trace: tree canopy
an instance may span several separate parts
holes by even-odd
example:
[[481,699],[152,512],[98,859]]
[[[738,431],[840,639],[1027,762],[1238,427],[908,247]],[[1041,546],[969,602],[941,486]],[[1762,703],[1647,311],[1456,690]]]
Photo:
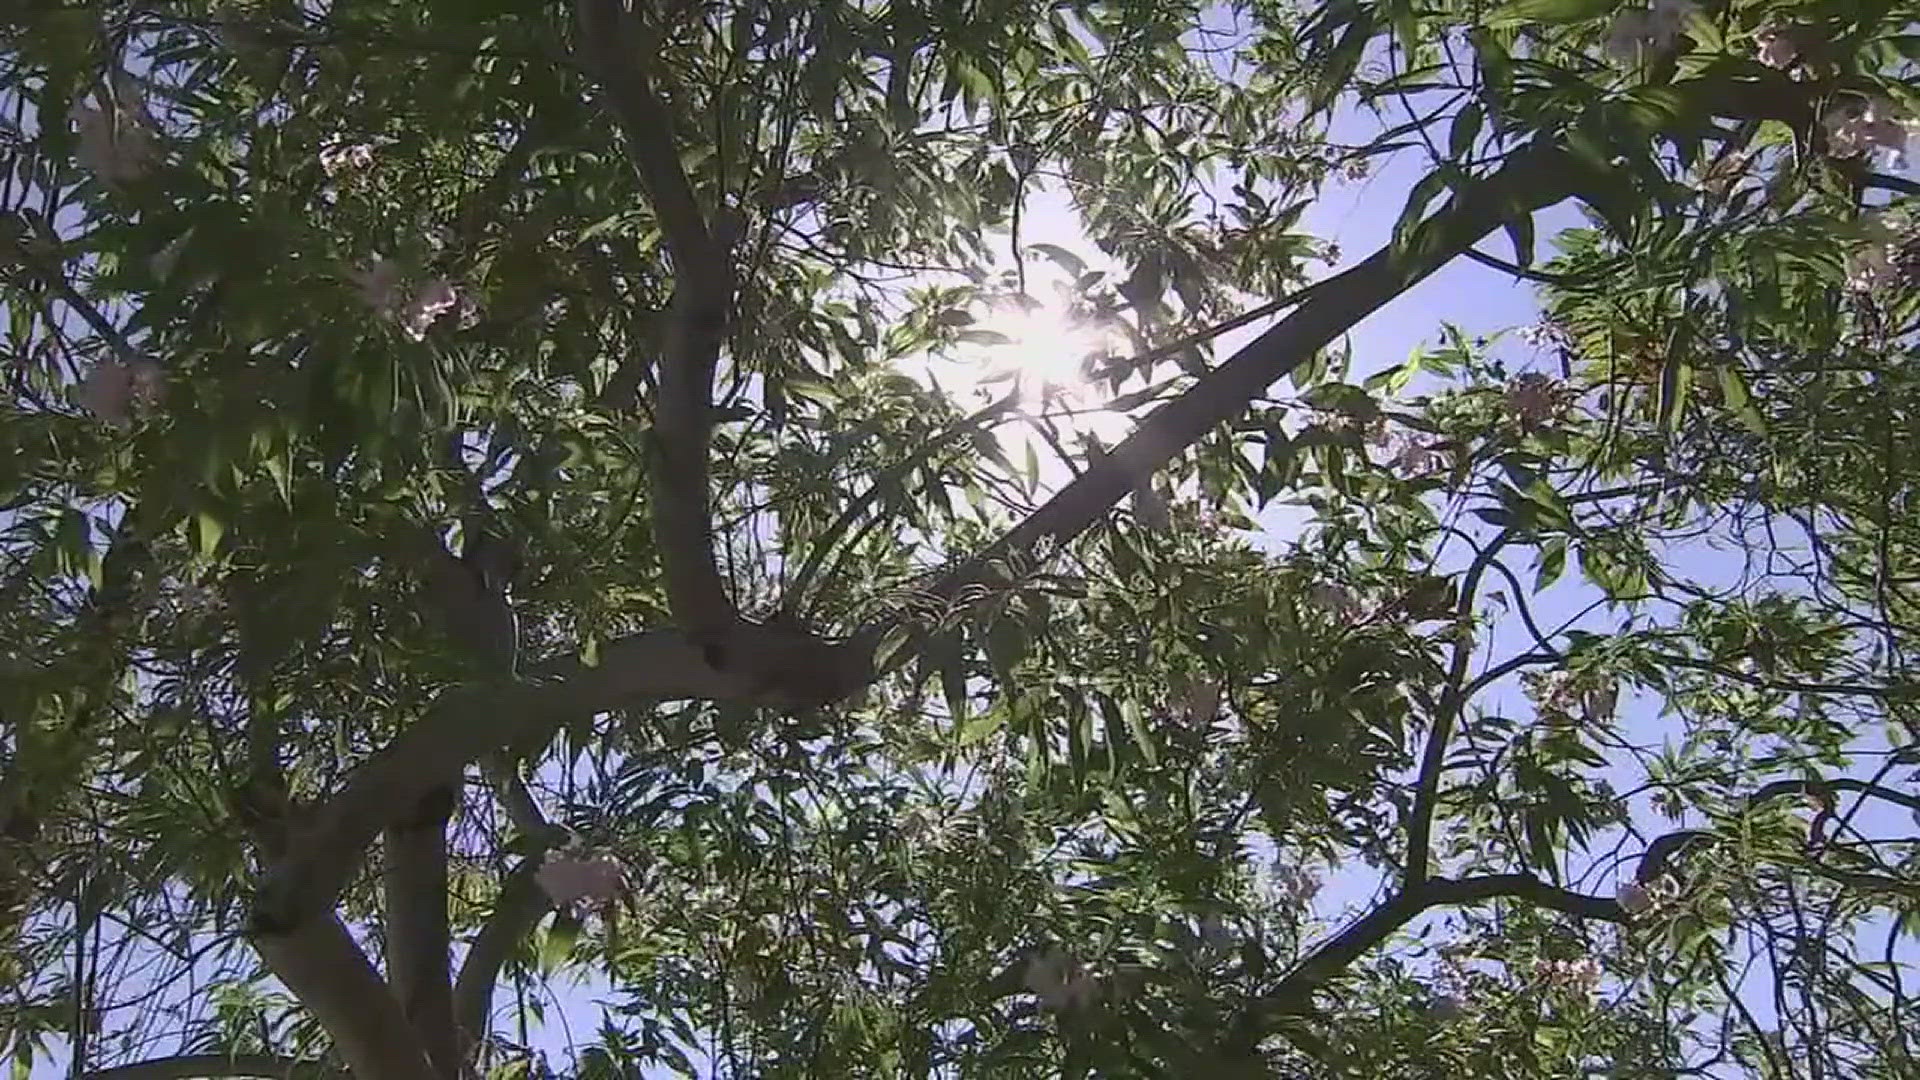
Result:
[[[102,0],[7,7],[0,56],[0,293],[8,390],[0,400],[0,929],[0,1039],[23,1076],[61,1061],[77,1076],[1372,1077],[1913,1077],[1909,1014],[1920,918],[1920,686],[1904,660],[1920,601],[1919,222],[1901,154],[1920,105],[1920,5],[1892,0],[1219,3],[951,0],[622,4],[621,0]],[[1478,337],[1443,319],[1404,364],[1352,355],[1350,331],[1423,278],[1471,260],[1538,296],[1539,323]],[[1421,163],[1384,248],[1347,261],[1303,223],[1317,199],[1386,160]],[[1049,214],[1078,239],[1035,241]]]

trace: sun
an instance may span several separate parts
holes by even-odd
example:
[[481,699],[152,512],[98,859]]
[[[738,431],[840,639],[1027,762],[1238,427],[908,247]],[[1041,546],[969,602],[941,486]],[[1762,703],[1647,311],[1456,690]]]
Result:
[[1011,376],[1025,393],[1080,398],[1089,388],[1087,361],[1110,352],[1111,335],[1061,309],[1044,305],[1008,304],[983,319],[976,328],[993,335],[990,341],[967,345],[967,359],[978,365],[980,383],[1003,381]]

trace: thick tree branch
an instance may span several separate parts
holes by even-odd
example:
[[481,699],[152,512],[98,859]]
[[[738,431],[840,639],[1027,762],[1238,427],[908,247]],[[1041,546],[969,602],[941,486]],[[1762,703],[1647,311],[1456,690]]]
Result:
[[577,0],[578,51],[603,88],[603,99],[621,131],[629,159],[649,197],[672,261],[675,285],[658,360],[659,388],[653,414],[653,507],[670,607],[681,627],[698,637],[710,635],[721,662],[737,614],[713,555],[709,473],[712,383],[733,302],[730,236],[716,235],[695,195],[673,137],[673,118],[648,76],[647,65],[657,53],[637,16],[628,14],[620,0]]
[[499,973],[513,950],[553,906],[536,879],[548,848],[566,832],[549,822],[516,772],[508,771],[495,779],[500,798],[515,829],[531,844],[527,854],[504,879],[495,907],[476,936],[462,964],[453,991],[453,1009],[460,1040],[462,1061],[472,1061],[475,1048],[488,1034],[493,990]]
[[1578,894],[1552,885],[1529,874],[1514,873],[1456,879],[1430,878],[1393,896],[1316,949],[1261,1000],[1260,1011],[1268,1015],[1296,1012],[1306,1005],[1313,992],[1421,914],[1435,906],[1472,904],[1500,898],[1518,899],[1543,908],[1564,912],[1579,918],[1619,923],[1628,921],[1628,913],[1613,899]]
[[[749,678],[715,672],[702,660],[702,650],[677,631],[661,631],[631,636],[603,647],[594,668],[570,659],[533,672],[531,682],[462,687],[443,693],[423,717],[355,771],[343,790],[316,810],[309,833],[268,873],[255,898],[253,931],[261,935],[291,932],[306,920],[328,912],[364,858],[371,843],[400,807],[407,807],[433,788],[459,782],[464,768],[490,754],[542,747],[568,718],[607,711],[636,701],[686,699],[755,702],[757,688]],[[767,628],[750,627],[748,633],[778,633]]]
[[401,1006],[339,920],[323,908],[323,913],[284,933],[254,935],[253,943],[275,976],[314,1014],[357,1080],[431,1080],[437,1076],[423,1044],[402,1012]]
[[[683,698],[748,702],[787,707],[837,700],[868,681],[880,628],[869,628],[850,642],[828,646],[793,626],[739,623],[725,641],[725,651],[751,660],[713,664],[712,639],[678,632],[645,633],[605,648],[595,668],[573,661],[554,666],[533,684],[453,691],[384,751],[359,769],[345,789],[322,809],[312,838],[271,873],[255,902],[256,931],[291,930],[307,917],[329,910],[389,815],[436,785],[453,782],[465,765],[509,745],[538,745],[569,717],[603,711],[638,701]],[[1244,409],[1256,395],[1339,334],[1513,215],[1559,201],[1567,190],[1557,149],[1538,146],[1516,152],[1501,171],[1464,189],[1454,202],[1414,230],[1403,249],[1387,248],[1316,289],[1298,310],[1200,380],[1191,391],[1147,416],[1137,431],[989,549],[948,576],[935,593],[952,599],[995,559],[1031,550],[1044,539],[1071,540],[1184,447]],[[578,0],[583,11],[617,7],[615,0]]]
[[418,801],[415,814],[388,827],[383,833],[384,861],[381,877],[385,906],[386,956],[389,980],[404,1014],[424,1044],[430,1059],[443,1078],[457,1078],[461,1071],[460,1046],[456,1031],[449,964],[448,873],[447,827],[454,805],[454,787],[443,785]]
[[515,948],[553,907],[550,899],[535,879],[544,857],[537,853],[524,858],[506,877],[492,912],[474,939],[462,964],[453,991],[454,1018],[459,1031],[463,1060],[468,1060],[489,1031],[492,996],[500,972]]
[[1414,229],[1403,246],[1385,246],[1360,264],[1316,285],[1293,312],[1200,379],[1190,390],[1147,415],[1130,435],[997,542],[952,572],[935,591],[948,599],[981,578],[990,562],[1033,550],[1047,540],[1064,545],[1088,528],[1137,486],[1210,431],[1242,412],[1257,396],[1360,321],[1464,251],[1508,219],[1562,201],[1572,191],[1561,151],[1547,144],[1535,144],[1515,152],[1497,173],[1462,187],[1450,203]]
[[263,1080],[351,1080],[351,1075],[343,1070],[320,1063],[262,1054],[197,1054],[155,1059],[81,1074],[82,1080],[211,1080],[215,1078],[259,1078]]

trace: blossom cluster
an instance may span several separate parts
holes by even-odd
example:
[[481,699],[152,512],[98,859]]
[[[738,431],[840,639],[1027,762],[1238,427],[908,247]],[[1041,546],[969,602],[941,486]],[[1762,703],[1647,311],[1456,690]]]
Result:
[[1504,403],[1510,417],[1524,428],[1536,428],[1563,418],[1576,396],[1574,389],[1561,381],[1540,373],[1528,372],[1511,379],[1504,391]]
[[565,907],[580,904],[595,908],[604,908],[615,903],[626,890],[626,877],[624,867],[610,855],[603,853],[576,854],[554,853],[548,855],[534,877],[556,906]]
[[445,278],[434,278],[413,291],[407,288],[400,265],[392,259],[378,257],[370,267],[351,271],[349,275],[359,289],[363,300],[376,311],[394,320],[409,338],[416,341],[423,340],[432,324],[442,315],[458,306],[461,297]]
[[69,112],[79,134],[75,157],[81,166],[106,183],[117,184],[138,180],[149,172],[160,156],[155,122],[146,107],[139,85],[130,77],[119,75],[114,78],[112,93],[95,95],[103,100],[104,108],[77,101]]
[[1628,65],[1638,63],[1644,55],[1663,55],[1675,49],[1686,22],[1699,8],[1689,0],[1655,0],[1648,8],[1629,8],[1621,10],[1609,25],[1604,44],[1604,51],[1618,62]]
[[1589,723],[1602,723],[1612,719],[1617,705],[1618,685],[1613,679],[1565,671],[1546,672],[1522,672],[1521,679],[1523,691],[1535,705],[1542,719],[1550,723],[1571,724],[1576,712]]
[[1045,1008],[1057,1012],[1069,1012],[1083,1010],[1099,1002],[1101,988],[1095,975],[1078,961],[1058,950],[1051,950],[1033,957],[1027,963],[1024,975],[1024,986],[1037,997]]
[[105,361],[95,364],[81,380],[75,392],[77,402],[96,417],[115,426],[124,427],[130,424],[135,407],[153,405],[159,401],[163,388],[164,372],[156,362],[143,358],[133,358],[123,361]]

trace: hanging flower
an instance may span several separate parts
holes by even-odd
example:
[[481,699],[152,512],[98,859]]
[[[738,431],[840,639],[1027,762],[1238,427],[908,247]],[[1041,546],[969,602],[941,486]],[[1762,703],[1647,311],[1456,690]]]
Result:
[[1821,119],[1826,132],[1829,152],[1835,157],[1846,158],[1885,149],[1891,153],[1896,161],[1903,161],[1910,134],[1910,122],[1898,116],[1894,106],[1884,98],[1851,98],[1829,108]]
[[1029,960],[1026,968],[1024,982],[1027,989],[1038,997],[1044,1007],[1057,1012],[1076,1011],[1092,1005],[1099,999],[1099,985],[1092,975],[1078,962],[1062,953],[1050,950]]
[[1200,724],[1210,723],[1219,713],[1222,695],[1221,686],[1217,680],[1202,678],[1194,680],[1188,689],[1184,706],[1185,715],[1189,722]]
[[1869,241],[1849,254],[1847,269],[1847,286],[1854,291],[1864,293],[1878,292],[1897,286],[1904,277],[1897,261],[1898,249],[1894,244],[1878,241]]
[[1687,21],[1699,9],[1689,0],[1656,0],[1646,9],[1631,8],[1620,11],[1609,26],[1604,45],[1606,54],[1626,66],[1638,63],[1644,53],[1657,55],[1666,53],[1674,49]]
[[459,301],[459,297],[449,282],[444,279],[435,279],[423,287],[406,305],[398,317],[403,331],[411,339],[417,341],[424,339],[428,329],[441,315],[455,307]]
[[98,418],[120,428],[130,423],[134,406],[156,404],[160,398],[163,387],[164,373],[157,363],[144,358],[136,358],[125,362],[107,361],[96,364],[81,381],[76,392],[76,399],[81,406]]
[[1504,400],[1510,416],[1526,428],[1536,427],[1560,419],[1571,402],[1572,393],[1566,385],[1544,374],[1531,372],[1521,374],[1510,381],[1505,391]]
[[110,110],[76,101],[70,113],[80,140],[75,152],[78,163],[99,179],[112,185],[138,180],[149,172],[159,155],[153,122],[142,101],[136,83],[123,77],[117,80]]
[[391,313],[398,305],[397,299],[402,277],[401,268],[395,260],[377,256],[375,260],[369,267],[349,271],[349,277],[359,289],[362,299],[367,305],[383,315]]
[[429,328],[443,315],[462,305],[461,296],[445,278],[434,278],[409,296],[404,286],[402,269],[397,261],[380,256],[370,266],[349,271],[348,276],[358,288],[363,302],[383,316],[394,320],[406,336],[415,341],[423,340]]
[[1581,697],[1582,709],[1588,722],[1593,723],[1603,723],[1611,720],[1614,716],[1618,697],[1618,683],[1610,679],[1591,682],[1584,690]]
[[1207,947],[1224,950],[1232,946],[1236,939],[1233,930],[1218,913],[1207,913],[1199,922],[1198,935],[1201,942]]
[[1801,48],[1789,31],[1777,26],[1766,26],[1755,34],[1755,54],[1758,61],[1766,66],[1781,70],[1788,70],[1796,64],[1801,55]]
[[604,854],[585,857],[549,854],[536,874],[536,881],[556,905],[565,906],[584,901],[591,906],[603,907],[616,901],[625,888],[624,870],[616,860]]
[[319,161],[324,171],[331,177],[345,172],[365,170],[371,166],[374,158],[374,149],[370,144],[336,143],[322,149],[319,154]]
[[1415,476],[1422,476],[1434,471],[1442,465],[1442,449],[1438,441],[1416,435],[1410,435],[1398,444],[1388,462],[1389,467],[1396,471]]
[[1305,597],[1307,603],[1337,621],[1348,621],[1357,618],[1361,612],[1359,601],[1346,588],[1334,583],[1320,582],[1312,585],[1306,590]]

